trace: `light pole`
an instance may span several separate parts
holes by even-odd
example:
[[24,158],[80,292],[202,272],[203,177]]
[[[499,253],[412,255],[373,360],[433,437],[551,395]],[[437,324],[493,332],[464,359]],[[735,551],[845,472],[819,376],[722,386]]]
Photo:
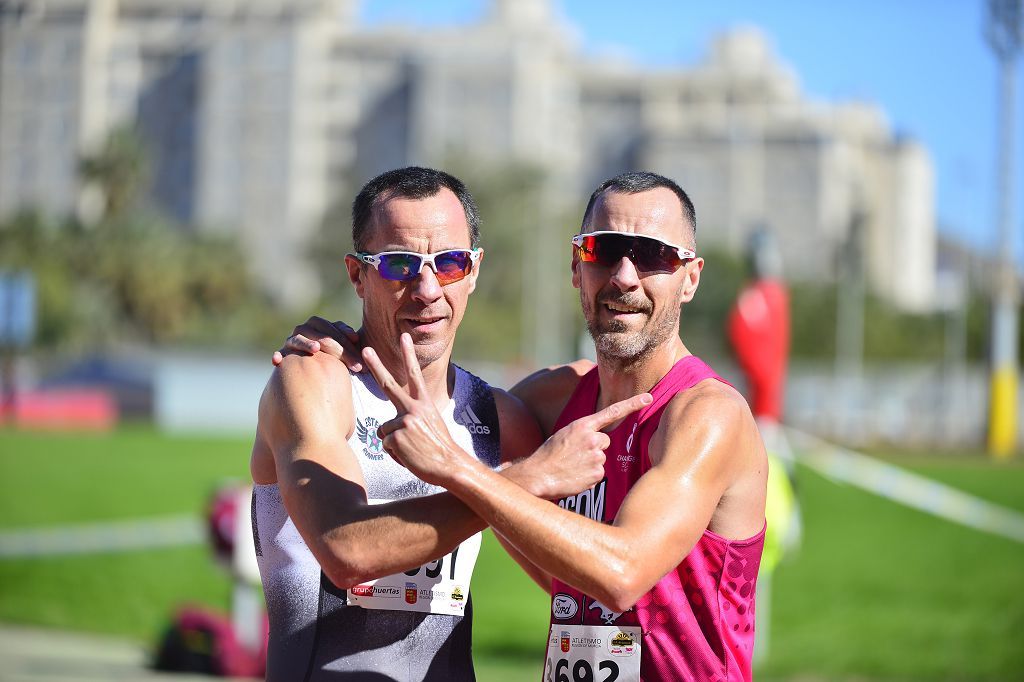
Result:
[[858,440],[864,432],[863,426],[858,420],[861,414],[864,343],[864,308],[865,302],[864,255],[865,224],[868,218],[858,197],[850,217],[849,229],[845,243],[837,255],[838,261],[835,375],[837,389],[834,394],[834,435],[844,441],[859,444]]
[[993,456],[1000,459],[1008,458],[1013,454],[1017,440],[1018,366],[1017,353],[1019,292],[1014,261],[1013,214],[1015,62],[1020,51],[1024,26],[1021,0],[988,0],[989,15],[985,35],[1000,65],[1000,89],[998,159],[998,220],[1000,237],[999,274],[996,285],[991,334],[991,368],[988,449]]

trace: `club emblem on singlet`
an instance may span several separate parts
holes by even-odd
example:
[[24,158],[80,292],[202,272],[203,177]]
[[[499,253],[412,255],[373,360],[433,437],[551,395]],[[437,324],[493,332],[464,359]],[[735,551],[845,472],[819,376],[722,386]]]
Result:
[[626,443],[626,450],[628,451],[632,449],[633,442],[636,432],[637,428],[639,425],[639,421],[634,423],[634,424]]
[[612,625],[621,616],[623,612],[616,612],[596,600],[593,600],[588,610],[599,610],[599,617],[606,625]]
[[363,448],[363,454],[370,459],[377,461],[382,460],[384,452],[382,441],[377,434],[377,430],[380,424],[374,417],[366,417],[365,423],[357,419],[356,430],[359,440],[367,446]]

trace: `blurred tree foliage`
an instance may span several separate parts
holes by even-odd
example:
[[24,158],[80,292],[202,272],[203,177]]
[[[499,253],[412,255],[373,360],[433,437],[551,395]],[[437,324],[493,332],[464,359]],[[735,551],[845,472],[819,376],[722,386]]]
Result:
[[141,206],[141,193],[147,178],[145,154],[131,130],[116,130],[102,149],[80,162],[83,179],[97,187],[103,199],[101,212],[94,222],[86,223],[73,216],[55,220],[33,211],[23,212],[0,226],[0,269],[28,269],[36,276],[39,303],[37,347],[67,350],[95,350],[122,343],[209,343],[217,338],[230,339],[233,344],[268,342],[272,325],[275,339],[282,339],[283,321],[268,321],[267,306],[250,281],[238,243],[229,238],[192,233],[182,230]]
[[[102,196],[98,217],[88,222],[72,217],[53,219],[29,210],[0,225],[0,269],[30,269],[37,277],[39,308],[38,347],[91,350],[122,343],[206,344],[230,339],[232,346],[276,347],[291,327],[306,317],[278,310],[257,289],[248,274],[240,245],[232,238],[181,229],[145,207],[142,200],[148,177],[146,154],[134,131],[114,130],[104,147],[80,162],[81,177]],[[568,237],[577,230],[583,203],[554,205],[543,170],[526,164],[483,164],[462,157],[449,159],[444,166],[468,183],[480,206],[485,257],[478,285],[458,337],[458,357],[530,365],[537,337],[553,330],[537,328],[536,306],[555,306],[564,322],[564,358],[576,357],[575,341],[583,331],[578,301],[570,282]],[[908,315],[869,295],[865,301],[865,360],[939,360],[948,357],[952,329],[964,339],[967,359],[982,359],[987,348],[988,309],[975,295],[961,321],[942,315]],[[681,329],[692,351],[712,357],[731,354],[724,332],[727,314],[747,276],[741,258],[710,247],[701,251],[706,261],[700,293],[683,311]],[[359,326],[361,306],[347,279],[343,260],[350,247],[350,207],[355,191],[367,178],[347,178],[308,253],[323,283],[323,298],[313,309],[323,316]],[[791,288],[792,350],[793,359],[828,360],[834,358],[837,290],[834,284],[792,283]],[[553,276],[541,282],[539,267]]]
[[[864,357],[866,361],[891,361],[906,360],[934,362],[946,359],[950,349],[950,326],[962,323],[966,360],[982,360],[987,352],[988,307],[979,295],[974,294],[965,312],[950,313],[954,315],[967,314],[962,322],[950,318],[950,314],[935,313],[926,315],[905,313],[872,295],[866,296],[864,304]],[[714,248],[700,251],[706,262],[699,291],[694,300],[683,308],[681,332],[692,352],[713,357],[733,354],[726,335],[726,322],[729,311],[747,277],[747,270],[742,258]],[[789,284],[791,312],[791,357],[798,360],[833,361],[836,350],[835,338],[838,291],[835,284],[795,282]]]

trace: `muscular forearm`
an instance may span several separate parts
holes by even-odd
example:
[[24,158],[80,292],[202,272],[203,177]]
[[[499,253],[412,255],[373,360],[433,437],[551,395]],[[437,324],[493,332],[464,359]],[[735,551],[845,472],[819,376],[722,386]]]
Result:
[[462,502],[448,492],[380,504],[360,505],[350,508],[345,521],[317,529],[315,542],[319,546],[314,552],[327,576],[339,587],[347,587],[423,565],[450,552],[468,537],[485,528],[486,524]]
[[[327,575],[338,587],[347,587],[423,565],[452,551],[465,539],[487,527],[486,523],[460,499],[448,492],[378,504],[367,504],[360,498],[343,504],[336,498],[306,489],[303,501],[292,504],[307,511],[293,516],[297,526]],[[519,485],[532,486],[534,479],[527,464],[520,463],[508,467],[497,476],[530,497]]]
[[634,541],[624,529],[599,523],[526,494],[523,490],[473,462],[463,461],[453,472],[446,485],[452,491],[541,572],[556,577],[617,610],[626,610],[649,588],[638,565],[640,554],[634,547]]
[[550,594],[552,590],[552,577],[543,571],[530,561],[508,540],[501,533],[495,532],[495,536],[506,552],[522,569],[545,593]]

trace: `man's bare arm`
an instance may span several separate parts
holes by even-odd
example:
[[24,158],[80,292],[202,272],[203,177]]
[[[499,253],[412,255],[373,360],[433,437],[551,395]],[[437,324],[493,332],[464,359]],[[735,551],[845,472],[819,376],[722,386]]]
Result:
[[277,481],[288,513],[328,578],[339,587],[347,587],[418,566],[449,552],[465,539],[486,525],[460,501],[447,494],[369,505],[361,469],[347,442],[354,425],[349,378],[345,367],[318,357],[288,357],[273,375],[261,399],[258,436],[273,452]]
[[[310,357],[290,356],[274,373],[261,399],[257,446],[272,450],[277,481],[289,515],[327,576],[341,588],[419,566],[451,551],[463,540],[487,525],[462,502],[448,492],[372,506],[367,501],[362,471],[347,442],[354,426],[349,375],[343,366],[322,354]],[[529,457],[506,468],[500,476],[534,494],[553,496],[565,494],[568,489],[589,487],[593,480],[570,481],[577,467],[569,460],[553,470],[552,463]],[[503,435],[502,445],[514,457],[531,452],[541,440],[535,424],[518,401],[508,396],[498,405]]]
[[[629,492],[614,522],[608,526],[549,504],[542,506],[460,455],[445,454],[442,467],[414,460],[419,453],[401,453],[400,458],[425,478],[446,486],[492,525],[533,564],[619,611],[628,609],[663,576],[682,561],[710,523],[720,501],[743,469],[759,462],[756,430],[740,395],[720,385],[699,387],[676,398],[663,415],[662,426],[651,442],[652,467]],[[753,513],[745,521],[744,529],[755,535],[763,523],[763,514]],[[686,430],[671,426],[686,422]]]

